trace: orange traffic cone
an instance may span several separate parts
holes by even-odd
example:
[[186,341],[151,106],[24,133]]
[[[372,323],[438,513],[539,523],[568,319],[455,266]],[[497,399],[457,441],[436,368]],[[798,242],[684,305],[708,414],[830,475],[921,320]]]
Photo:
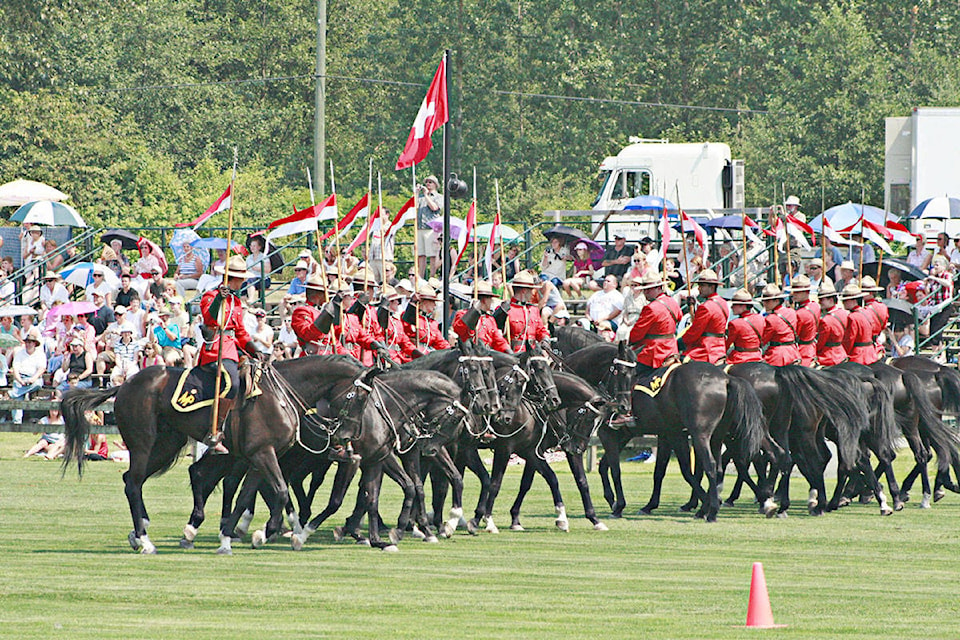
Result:
[[765,580],[762,562],[753,562],[752,576],[748,608],[746,626],[757,628],[772,628],[785,625],[775,625]]

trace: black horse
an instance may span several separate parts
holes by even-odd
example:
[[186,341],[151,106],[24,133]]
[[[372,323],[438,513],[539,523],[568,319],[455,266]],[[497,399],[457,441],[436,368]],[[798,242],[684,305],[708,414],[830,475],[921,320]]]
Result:
[[553,327],[553,343],[552,347],[553,351],[562,357],[566,357],[584,348],[594,344],[607,344],[601,336],[595,332],[589,331],[578,326]]
[[[67,446],[63,469],[75,459],[82,475],[83,453],[90,428],[85,412],[114,397],[114,413],[119,431],[130,453],[130,468],[123,476],[134,527],[129,539],[134,549],[153,554],[157,550],[147,536],[148,516],[142,499],[142,486],[146,479],[170,468],[189,437],[202,440],[211,425],[207,409],[183,414],[175,410],[170,401],[182,368],[155,366],[141,371],[120,386],[105,390],[79,390],[68,393],[62,402]],[[268,368],[260,379],[261,394],[241,404],[239,420],[227,420],[224,431],[225,441],[233,453],[247,460],[257,481],[265,480],[270,501],[269,533],[278,531],[287,499],[287,488],[279,468],[277,456],[288,449],[295,440],[301,416],[342,377],[344,368],[351,369],[356,366],[352,359],[340,356],[315,356],[277,363],[276,370],[289,384],[283,384]],[[221,541],[229,541],[242,513],[235,513],[221,526]],[[303,400],[300,405],[290,402],[288,386]]]

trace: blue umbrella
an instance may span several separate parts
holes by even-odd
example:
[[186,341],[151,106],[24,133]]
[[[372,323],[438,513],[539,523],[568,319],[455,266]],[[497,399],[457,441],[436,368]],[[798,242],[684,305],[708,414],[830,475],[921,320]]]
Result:
[[723,229],[741,229],[743,224],[742,216],[734,214],[715,218],[703,221],[697,219],[701,226],[708,230],[720,228]]
[[946,196],[941,196],[925,200],[919,204],[910,213],[907,217],[912,218],[947,219],[953,219],[960,218],[960,199]]
[[659,196],[645,195],[647,196],[639,196],[632,199],[622,208],[625,210],[661,211],[665,208],[668,210],[677,210],[678,208],[674,203]]
[[834,230],[838,231],[849,228],[856,223],[862,216],[873,223],[883,226],[888,219],[896,220],[896,216],[889,214],[882,209],[868,205],[849,202],[829,208],[809,222],[809,226],[818,233],[822,230],[822,220],[824,215]]
[[10,218],[12,222],[30,223],[51,226],[87,227],[87,225],[71,206],[59,202],[49,201],[36,201],[25,204],[18,208]]
[[[208,238],[202,238],[192,241],[191,244],[195,249],[225,250],[227,247],[227,243],[226,239],[213,237]],[[233,249],[244,253],[246,252],[245,247],[236,241],[233,241],[232,246]]]

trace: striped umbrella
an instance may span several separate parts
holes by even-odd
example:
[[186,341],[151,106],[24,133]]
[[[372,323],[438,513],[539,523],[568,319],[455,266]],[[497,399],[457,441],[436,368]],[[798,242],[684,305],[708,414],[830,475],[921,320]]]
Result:
[[960,218],[960,199],[946,196],[940,196],[923,201],[915,207],[907,217],[909,218],[948,219],[955,219]]
[[87,227],[87,225],[76,211],[71,206],[58,202],[42,200],[25,204],[18,208],[10,218],[12,222],[29,223],[50,226]]

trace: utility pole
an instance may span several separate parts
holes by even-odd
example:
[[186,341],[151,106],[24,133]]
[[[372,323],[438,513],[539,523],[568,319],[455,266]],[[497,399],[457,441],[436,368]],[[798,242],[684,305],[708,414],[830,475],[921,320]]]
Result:
[[318,191],[324,198],[325,190],[325,100],[326,59],[327,0],[317,0],[318,11],[317,18],[316,76],[315,101],[314,150],[314,166],[313,175],[317,182]]

